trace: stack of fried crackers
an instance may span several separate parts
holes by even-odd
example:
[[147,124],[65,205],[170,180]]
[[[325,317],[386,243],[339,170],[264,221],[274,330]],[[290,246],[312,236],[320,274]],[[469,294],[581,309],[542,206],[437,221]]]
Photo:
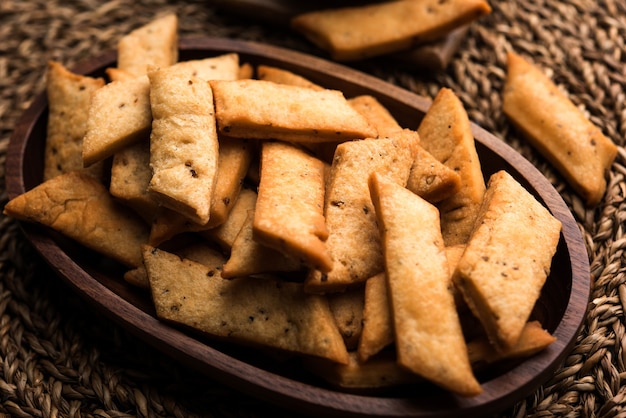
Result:
[[[301,356],[304,365],[343,389],[380,388],[424,379],[461,396],[475,396],[483,391],[475,373],[480,367],[506,358],[530,356],[555,341],[530,315],[547,277],[560,236],[561,223],[506,171],[497,172],[485,181],[467,115],[456,94],[442,87],[416,131],[403,128],[373,96],[344,97],[341,91],[328,89],[278,67],[241,64],[236,53],[183,62],[177,60],[177,17],[170,13],[128,34],[120,41],[118,66],[107,70],[109,82],[72,73],[57,63],[50,63],[48,77],[49,112],[44,183],[7,203],[5,213],[18,219],[37,222],[57,230],[127,267],[125,280],[150,292],[159,319],[185,326],[211,336]],[[614,147],[581,115],[564,105],[574,132],[586,132],[587,167],[565,172],[592,205],[605,190],[603,172],[615,156]],[[537,73],[530,64],[511,54],[511,78],[504,96],[507,112],[548,154],[564,136],[561,131],[552,139],[553,124],[544,132],[521,107],[543,93],[518,86]],[[552,157],[566,169],[569,152]]]

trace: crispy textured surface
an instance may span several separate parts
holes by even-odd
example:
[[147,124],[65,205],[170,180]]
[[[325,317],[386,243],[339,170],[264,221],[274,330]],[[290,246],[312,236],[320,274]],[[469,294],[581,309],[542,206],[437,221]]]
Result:
[[141,246],[147,242],[149,229],[142,219],[130,209],[120,204],[113,199],[104,185],[90,176],[77,172],[70,172],[53,178],[10,201],[4,208],[4,213],[14,218],[39,223],[49,227],[104,255],[114,259],[129,267],[135,267],[141,264]]
[[358,358],[360,362],[366,362],[371,357],[394,342],[394,333],[392,315],[388,297],[386,273],[382,272],[367,280],[365,287],[362,331],[357,350]]
[[150,163],[153,173],[149,186],[149,190],[161,204],[184,215],[198,224],[205,224],[209,221],[211,202],[216,183],[219,145],[216,130],[212,91],[207,81],[188,76],[186,72],[170,68],[149,72],[150,84],[150,102],[154,120],[150,137]]
[[365,363],[360,362],[357,357],[355,352],[349,352],[349,360],[347,364],[333,363],[319,359],[306,359],[305,363],[305,367],[313,373],[323,378],[335,387],[353,390],[357,390],[378,389],[397,386],[418,382],[423,379],[402,367],[397,363],[393,352],[385,352]]
[[328,51],[334,60],[347,61],[361,59],[408,49],[417,41],[422,42],[433,40],[441,37],[457,27],[464,25],[491,11],[489,4],[483,0],[407,0],[383,2],[368,5],[320,10],[298,15],[291,20],[291,27],[302,33],[314,43]]
[[218,165],[215,186],[211,199],[211,204],[209,212],[209,221],[205,224],[199,224],[191,220],[186,216],[174,210],[160,206],[153,217],[150,239],[150,244],[156,246],[179,234],[187,232],[200,232],[212,229],[225,222],[232,207],[232,202],[236,201],[241,189],[252,155],[252,151],[245,140],[230,138],[223,138],[219,143]]
[[237,80],[240,76],[239,55],[236,53],[227,53],[221,55],[200,59],[177,62],[171,66],[175,68],[175,71],[186,74],[190,77],[195,77],[204,80]]
[[326,223],[329,233],[326,245],[333,261],[333,269],[326,274],[316,270],[312,271],[306,279],[306,287],[308,291],[315,292],[337,291],[364,281],[376,274],[384,270],[379,233],[367,183],[370,173],[375,172],[385,173],[401,185],[405,185],[416,151],[417,137],[414,131],[405,130],[387,138],[353,141],[340,144],[335,153],[327,186],[325,209]]
[[215,260],[210,266],[207,259],[203,265],[151,247],[145,246],[143,253],[158,316],[163,319],[180,323],[196,328],[213,336],[324,358],[341,363],[348,363],[348,354],[330,311],[327,300],[321,296],[304,294],[301,284],[267,279],[245,278],[224,281],[219,272],[224,259],[219,253],[215,253]]
[[[617,146],[574,105],[571,101],[542,71],[515,53],[509,53],[507,57],[508,61],[507,76],[502,98],[504,113],[523,133],[533,146],[539,150],[561,173],[573,188],[585,201],[590,206],[596,205],[602,198],[606,189],[606,175],[617,153]],[[546,114],[546,109],[551,109],[550,113]]]
[[[460,175],[440,162],[420,145],[417,149],[417,155],[413,163],[407,183],[407,188],[431,202],[438,202],[455,193],[460,188]],[[375,97],[368,95],[362,95],[349,99],[349,103],[367,119],[372,126],[376,128],[380,137],[393,135],[403,129],[391,114]]]
[[[88,108],[91,100],[91,94],[105,84],[104,79],[75,74],[65,68],[62,64],[52,61],[48,63],[47,74],[46,94],[49,106],[44,159],[44,181],[63,173],[83,169],[82,153],[83,141],[87,128],[87,113],[83,110]],[[103,165],[96,165],[87,169],[87,173],[93,174],[96,178],[101,178],[103,171]]]
[[403,129],[390,112],[374,97],[370,95],[361,95],[348,99],[349,104],[356,110],[364,116],[373,127],[375,127],[381,137],[392,135]]
[[229,136],[260,139],[279,139],[294,142],[331,142],[377,136],[376,132],[359,113],[348,104],[341,91],[333,90],[316,90],[304,87],[280,84],[262,80],[238,80],[236,81],[212,81],[211,85],[214,92],[217,121],[220,132]]
[[145,140],[141,140],[124,148],[116,153],[112,160],[109,190],[112,195],[131,207],[148,222],[151,223],[158,209],[158,205],[152,196],[148,191],[148,187],[152,174],[149,163],[150,159],[150,144],[147,136]]
[[541,324],[537,321],[529,321],[524,327],[516,344],[512,347],[504,351],[499,351],[489,342],[488,338],[475,338],[467,344],[470,359],[475,368],[479,368],[496,362],[504,359],[529,357],[537,353],[556,341],[556,338],[547,331],[543,329]]
[[229,257],[223,268],[222,277],[230,279],[262,274],[269,273],[296,272],[302,269],[302,263],[298,260],[290,257],[286,254],[267,246],[261,244],[254,239],[253,232],[254,210],[248,210],[246,218],[232,245]]
[[178,18],[176,14],[171,13],[155,18],[150,22],[132,31],[121,38],[117,45],[118,55],[118,68],[135,76],[146,75],[149,66],[166,67],[178,62]]
[[219,151],[216,183],[212,198],[210,210],[210,217],[207,227],[213,228],[225,222],[242,188],[243,183],[253,157],[253,150],[247,140],[232,138],[226,138],[222,137],[219,141]]
[[459,173],[442,163],[420,145],[407,182],[407,188],[431,203],[437,203],[452,196],[461,189],[461,177]]
[[266,142],[262,144],[261,157],[261,174],[253,226],[254,238],[262,244],[271,247],[324,272],[328,272],[332,267],[332,261],[326,248],[325,241],[328,236],[324,214],[324,163],[296,146],[282,142]]
[[280,84],[292,85],[296,86],[305,87],[317,90],[323,90],[324,88],[299,75],[287,70],[281,68],[265,65],[259,65],[256,70],[258,79],[273,82]]
[[473,375],[460,322],[450,288],[451,283],[439,220],[439,213],[436,207],[394,182],[377,173],[373,173],[368,181],[382,239],[389,296],[393,318],[396,348],[399,364],[440,386],[464,396],[473,396],[482,392],[480,385]]
[[249,188],[243,188],[240,192],[233,204],[228,216],[224,222],[215,228],[199,231],[199,234],[206,238],[215,242],[225,251],[230,252],[237,236],[241,230],[246,220],[249,210],[254,210],[256,203],[257,193]]
[[556,250],[560,235],[561,223],[555,218],[527,191],[505,171],[499,171],[491,176],[483,205],[477,221],[477,226],[470,239],[453,275],[454,280],[472,311],[480,320],[493,344],[502,349],[509,349],[515,345],[528,319],[550,270],[552,258]]
[[441,88],[419,126],[418,131],[422,146],[440,162],[459,174],[461,183],[460,188],[457,192],[437,205],[441,213],[443,237],[446,245],[464,244],[469,237],[480,206],[485,189],[485,182],[482,174],[480,162],[476,150],[470,123],[466,112],[460,100],[453,91],[447,88]]
[[362,332],[364,300],[364,287],[359,287],[354,289],[350,289],[344,292],[338,292],[327,295],[330,308],[338,328],[348,349],[352,350],[357,347]]
[[87,128],[83,142],[82,158],[84,166],[89,166],[110,156],[148,134],[152,123],[152,116],[150,104],[150,83],[146,75],[135,78],[111,82],[93,92],[88,112]]

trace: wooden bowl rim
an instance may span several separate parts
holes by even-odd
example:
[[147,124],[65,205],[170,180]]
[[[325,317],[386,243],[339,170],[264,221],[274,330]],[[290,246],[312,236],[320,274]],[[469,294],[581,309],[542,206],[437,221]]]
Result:
[[[558,340],[547,349],[503,374],[483,383],[484,393],[474,398],[466,398],[450,395],[445,409],[429,408],[408,398],[378,397],[341,392],[290,379],[242,362],[143,312],[89,275],[60,248],[45,228],[20,222],[27,238],[42,256],[79,294],[137,336],[165,353],[231,387],[259,398],[294,410],[343,416],[400,417],[452,417],[460,414],[488,415],[502,410],[525,397],[554,372],[574,344],[585,317],[590,290],[590,273],[587,253],[581,233],[570,211],[561,197],[549,182],[532,164],[506,143],[472,123],[472,131],[476,140],[516,169],[539,195],[548,208],[563,224],[562,236],[570,256],[572,283],[568,305],[560,323],[554,333]],[[299,71],[303,76],[321,74],[335,81],[375,93],[382,102],[395,101],[424,113],[430,104],[430,100],[374,77],[336,63],[295,51],[256,42],[210,37],[181,38],[179,44],[181,52],[199,50],[211,54],[237,52],[244,58],[255,57],[263,61],[281,63],[284,68]],[[24,180],[26,146],[34,126],[47,109],[46,92],[41,92],[19,119],[12,134],[7,152],[6,173],[6,187],[10,199],[26,191]],[[80,74],[90,74],[115,64],[116,52],[111,50],[77,64],[72,70]]]

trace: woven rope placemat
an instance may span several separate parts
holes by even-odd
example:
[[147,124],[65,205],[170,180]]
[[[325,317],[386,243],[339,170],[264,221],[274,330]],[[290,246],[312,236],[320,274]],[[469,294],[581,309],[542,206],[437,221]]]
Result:
[[[464,103],[471,119],[514,147],[535,164],[559,190],[575,216],[584,235],[590,259],[593,283],[588,318],[573,350],[553,377],[526,399],[505,412],[502,416],[587,416],[608,417],[625,416],[626,343],[624,309],[626,302],[624,250],[626,246],[624,196],[626,112],[625,101],[626,75],[626,2],[621,0],[492,1],[493,13],[475,24],[445,73],[425,74],[409,69],[399,69],[380,60],[359,68],[422,95],[433,97],[443,85],[452,88]],[[135,338],[75,296],[32,250],[14,221],[0,217],[0,416],[41,417],[213,416],[218,417],[294,416],[289,412],[246,396],[181,366]],[[266,27],[215,12],[208,1],[60,0],[1,0],[0,9],[0,199],[3,206],[7,199],[4,183],[4,163],[9,136],[18,117],[43,88],[46,62],[52,58],[68,66],[114,46],[122,35],[152,19],[155,13],[170,10],[179,14],[181,35],[206,35],[255,40],[312,53],[321,53],[287,29]],[[507,50],[514,50],[541,66],[586,114],[621,148],[610,173],[607,195],[597,208],[588,210],[563,182],[562,178],[513,131],[500,109]]]

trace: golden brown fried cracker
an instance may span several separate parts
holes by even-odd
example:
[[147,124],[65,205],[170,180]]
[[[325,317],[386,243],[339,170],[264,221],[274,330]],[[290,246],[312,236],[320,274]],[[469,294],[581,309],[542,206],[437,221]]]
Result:
[[149,245],[157,246],[177,235],[186,232],[199,232],[213,229],[226,221],[233,204],[237,200],[252,157],[252,150],[247,141],[242,139],[222,137],[219,141],[219,148],[217,178],[211,200],[209,222],[205,224],[199,224],[192,221],[186,216],[168,208],[160,207],[153,219]]
[[291,27],[300,32],[312,42],[329,52],[333,59],[340,61],[349,61],[372,57],[408,49],[418,41],[423,42],[435,40],[491,11],[489,4],[483,0],[405,0],[381,2],[372,4],[341,8],[334,8],[304,13],[291,19]]
[[149,186],[150,191],[159,203],[184,215],[198,224],[205,224],[209,221],[211,202],[216,182],[218,166],[218,140],[216,130],[212,91],[207,81],[188,76],[185,71],[179,71],[172,67],[149,72],[151,112],[154,118],[150,138],[150,163],[153,173]]
[[511,348],[503,352],[498,350],[491,344],[487,338],[476,338],[467,343],[470,358],[475,369],[478,369],[487,365],[495,363],[504,359],[519,358],[524,358],[529,357],[541,351],[551,344],[556,341],[555,337],[542,328],[541,324],[537,321],[530,321],[524,327],[517,343]]
[[348,350],[352,350],[357,347],[361,333],[363,324],[364,290],[363,286],[358,288],[350,289],[343,292],[338,292],[327,295],[331,311]]
[[423,148],[419,147],[418,154],[412,166],[410,175],[406,185],[408,189],[432,203],[437,203],[450,197],[460,191],[461,187],[461,177],[458,173],[439,161],[427,151]]
[[112,67],[105,69],[105,72],[108,77],[110,81],[124,81],[129,80],[138,77],[134,75],[118,68]]
[[178,62],[178,19],[176,15],[171,13],[156,18],[143,26],[132,31],[121,38],[117,47],[118,54],[117,61],[118,68],[135,76],[147,75],[148,66],[166,67]]
[[235,53],[227,53],[221,55],[205,58],[193,60],[182,61],[172,65],[175,69],[175,71],[185,73],[189,76],[195,77],[204,80],[235,80],[240,78],[239,54]]
[[328,236],[324,214],[324,165],[322,161],[310,155],[301,149],[288,143],[268,141],[263,143],[261,154],[261,174],[253,226],[254,238],[260,243],[287,254],[292,258],[300,260],[304,263],[323,272],[328,272],[333,266],[324,241]]
[[253,231],[254,209],[248,212],[246,220],[238,234],[231,248],[230,256],[224,266],[222,277],[229,279],[269,273],[299,272],[303,269],[302,263],[298,260],[290,257],[286,254],[261,244],[253,238]]
[[222,137],[219,142],[218,173],[214,192],[212,197],[210,218],[207,227],[213,228],[223,223],[227,218],[229,213],[241,190],[246,175],[253,157],[253,148],[246,139],[226,138]]
[[281,68],[265,65],[259,65],[257,68],[257,78],[260,80],[270,81],[276,83],[310,88],[317,90],[323,90],[324,88],[299,75],[287,70]]
[[216,243],[225,251],[230,253],[232,247],[247,218],[249,210],[254,210],[256,203],[257,193],[252,190],[244,187],[240,192],[232,207],[225,222],[215,228],[199,231],[197,232],[205,238]]
[[560,238],[561,223],[507,172],[499,171],[491,176],[483,204],[474,230],[452,278],[472,311],[481,321],[489,338],[496,347],[505,350],[515,346],[532,310],[549,273],[553,256]]
[[536,149],[544,155],[566,179],[571,186],[585,201],[587,205],[593,206],[599,203],[606,191],[606,175],[617,154],[617,147],[610,139],[603,135],[601,129],[594,125],[542,71],[515,53],[508,53],[508,62],[507,77],[503,93],[503,111],[514,125],[518,128]]
[[149,164],[150,156],[150,147],[149,138],[146,138],[119,151],[113,156],[111,168],[111,177],[109,186],[109,190],[112,195],[132,208],[149,223],[152,223],[158,210],[158,205],[151,195],[148,191],[148,187],[152,174]]
[[57,176],[16,197],[7,203],[4,209],[5,214],[17,219],[43,224],[88,247],[129,267],[138,267],[142,262],[140,246],[147,242],[149,229],[146,223],[133,211],[113,199],[104,185],[88,175],[75,171]]
[[450,289],[451,283],[439,220],[439,213],[436,207],[394,182],[377,173],[373,173],[368,181],[382,239],[388,289],[393,318],[396,348],[399,364],[440,386],[464,396],[478,395],[482,390],[472,371],[460,322]]
[[351,106],[365,117],[369,122],[373,126],[377,129],[378,133],[381,137],[392,135],[403,129],[391,114],[388,109],[383,106],[376,98],[370,95],[362,95],[347,99]]
[[376,136],[376,132],[359,113],[349,105],[341,92],[336,90],[315,90],[303,87],[286,85],[260,80],[239,80],[235,81],[211,81],[215,99],[216,115],[220,132],[228,136],[255,139],[277,139],[292,142],[334,142]]
[[153,297],[159,318],[190,326],[216,337],[329,359],[335,362],[348,363],[348,354],[328,306],[328,302],[324,297],[304,294],[301,284],[281,281],[255,278],[242,278],[235,280],[224,280],[220,275],[220,268],[225,259],[216,251],[214,263],[203,265],[146,245],[143,252]]
[[83,142],[82,159],[86,167],[111,156],[116,152],[144,137],[149,133],[152,121],[149,92],[151,87],[147,75],[126,80],[114,81],[100,88],[93,93],[88,112],[87,128]]
[[[46,93],[49,107],[44,158],[44,168],[43,179],[47,180],[57,175],[71,171],[83,169],[82,152],[83,140],[87,127],[87,109],[91,101],[91,94],[105,84],[103,79],[76,74],[65,68],[62,64],[52,61],[48,63]],[[103,166],[100,164],[87,169],[86,172],[99,179],[103,177]]]
[[420,124],[418,130],[422,146],[439,161],[460,175],[461,183],[459,191],[450,197],[438,203],[442,221],[442,230],[446,246],[466,243],[474,224],[485,190],[485,183],[476,149],[469,119],[461,101],[451,89],[441,88]]
[[344,390],[357,391],[371,391],[419,382],[424,380],[397,363],[395,355],[392,351],[386,351],[364,363],[359,361],[355,352],[349,352],[349,360],[347,364],[334,363],[321,359],[305,359],[304,364],[307,370],[320,377],[333,386]]
[[[430,202],[438,202],[454,194],[460,188],[460,175],[440,162],[420,146],[415,160],[412,166],[407,184],[407,188]],[[403,129],[387,109],[373,96],[363,95],[349,99],[349,103],[367,119],[371,125],[375,127],[381,136],[389,136]]]
[[365,287],[362,330],[357,351],[358,358],[360,362],[365,362],[369,359],[394,342],[393,320],[391,314],[391,308],[389,304],[386,279],[386,274],[382,272],[367,280]]
[[379,234],[367,183],[367,178],[371,172],[385,172],[400,184],[405,185],[416,151],[417,138],[414,131],[405,130],[391,137],[347,142],[340,144],[337,148],[332,166],[326,194],[325,210],[326,222],[329,234],[326,244],[333,261],[333,268],[327,275],[315,270],[310,273],[306,280],[307,292],[333,292],[363,282],[374,275],[384,270]]

